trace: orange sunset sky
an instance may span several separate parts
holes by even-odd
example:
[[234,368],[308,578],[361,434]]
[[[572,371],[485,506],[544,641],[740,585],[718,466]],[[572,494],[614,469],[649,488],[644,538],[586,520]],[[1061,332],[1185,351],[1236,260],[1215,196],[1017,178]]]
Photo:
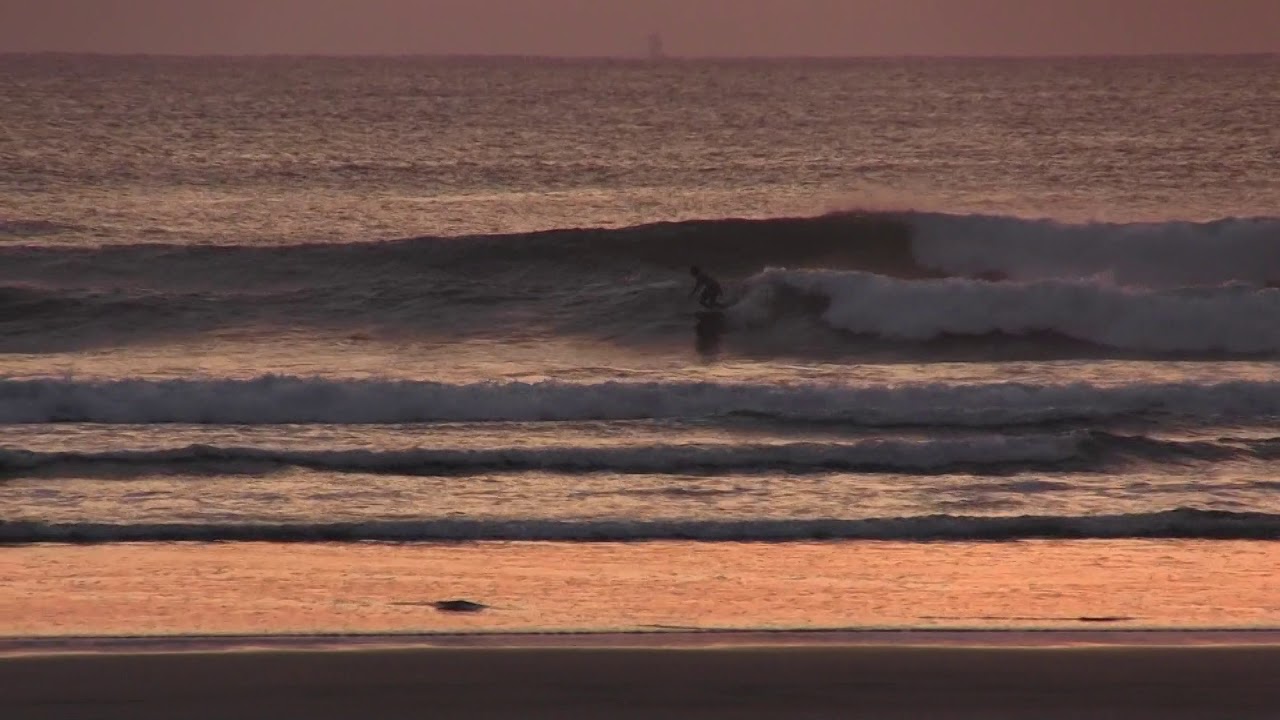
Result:
[[687,56],[1025,55],[1280,52],[1280,0],[0,0],[0,52],[48,51],[201,54],[279,53],[324,54],[512,54],[582,56],[632,56],[644,54],[646,34],[660,30],[669,54]]

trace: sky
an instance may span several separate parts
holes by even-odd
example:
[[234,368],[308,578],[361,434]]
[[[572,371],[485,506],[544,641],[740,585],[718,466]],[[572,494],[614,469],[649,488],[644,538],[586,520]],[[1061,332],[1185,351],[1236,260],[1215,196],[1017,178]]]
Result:
[[1012,55],[1280,52],[1280,0],[0,0],[0,52],[70,51],[75,52],[201,54],[497,54],[568,56],[643,56],[649,32],[661,32],[668,54],[679,56],[789,56]]

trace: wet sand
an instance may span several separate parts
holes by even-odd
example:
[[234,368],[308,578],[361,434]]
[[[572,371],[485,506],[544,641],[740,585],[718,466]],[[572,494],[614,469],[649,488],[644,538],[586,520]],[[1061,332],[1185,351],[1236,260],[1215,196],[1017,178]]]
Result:
[[[1280,543],[1211,541],[1033,541],[1012,543],[890,543],[886,542],[736,543],[675,542],[629,543],[312,544],[228,543],[53,545],[0,548],[0,636],[172,635],[594,631],[748,628],[780,629],[957,628],[1000,629],[1280,628]],[[440,613],[433,602],[461,598],[489,606],[480,613]]]
[[[905,543],[618,543],[334,544],[158,544],[10,547],[0,554],[0,695],[4,718],[647,718],[1280,718],[1280,633],[1278,543],[1153,541],[1035,542],[936,545]],[[479,613],[440,613],[431,602],[462,597],[490,606]],[[708,628],[758,628],[751,632],[708,632]]]
[[405,718],[436,717],[499,718],[831,718],[835,717],[914,718],[1275,718],[1280,711],[1279,647],[1121,647],[1027,648],[790,646],[786,647],[518,648],[164,653],[19,656],[0,659],[0,690],[7,718],[277,718]]

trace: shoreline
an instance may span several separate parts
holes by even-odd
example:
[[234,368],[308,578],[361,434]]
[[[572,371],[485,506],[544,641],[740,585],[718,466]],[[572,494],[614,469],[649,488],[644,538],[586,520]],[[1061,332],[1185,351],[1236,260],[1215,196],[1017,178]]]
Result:
[[623,630],[584,630],[364,633],[201,634],[0,636],[0,658],[75,655],[208,654],[248,652],[344,652],[438,650],[545,650],[652,649],[661,650],[824,648],[1055,649],[1088,648],[1151,648],[1184,649],[1224,647],[1280,647],[1280,627],[1236,628],[1144,628],[1082,629],[1065,627],[1025,628],[901,628],[735,628]]

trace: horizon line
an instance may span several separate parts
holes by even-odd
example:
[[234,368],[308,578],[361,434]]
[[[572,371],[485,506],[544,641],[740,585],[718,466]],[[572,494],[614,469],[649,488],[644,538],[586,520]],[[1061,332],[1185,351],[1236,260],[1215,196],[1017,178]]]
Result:
[[1207,58],[1280,58],[1280,51],[1211,52],[1207,51],[1083,53],[989,54],[908,53],[896,54],[858,54],[684,55],[665,55],[657,59],[643,54],[609,55],[565,55],[526,53],[338,52],[216,52],[202,53],[53,50],[0,50],[0,57],[33,56],[187,59],[407,59],[474,60],[573,61],[618,61],[648,64],[678,64],[684,62],[717,61],[915,60],[1025,60]]

